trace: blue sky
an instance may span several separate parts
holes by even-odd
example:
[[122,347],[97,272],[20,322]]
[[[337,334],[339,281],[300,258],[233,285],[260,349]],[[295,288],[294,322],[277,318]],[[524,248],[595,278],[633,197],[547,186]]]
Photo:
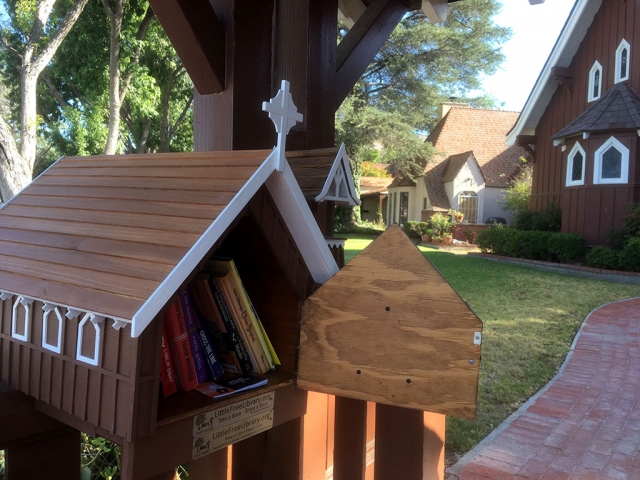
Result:
[[512,39],[502,47],[506,60],[501,69],[493,76],[483,79],[483,90],[497,99],[501,109],[515,111],[521,110],[563,26],[575,0],[545,0],[544,4],[530,5],[528,0],[501,0],[503,7],[501,13],[494,19],[497,24],[511,27],[513,31]]

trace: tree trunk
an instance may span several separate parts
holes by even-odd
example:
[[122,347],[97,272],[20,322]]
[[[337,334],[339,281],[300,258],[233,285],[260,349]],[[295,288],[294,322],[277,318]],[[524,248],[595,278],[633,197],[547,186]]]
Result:
[[25,186],[31,180],[32,170],[28,166],[28,162],[24,161],[16,145],[11,128],[0,116],[0,193],[3,202],[7,202]]
[[119,135],[120,121],[120,111],[122,104],[122,99],[120,85],[120,38],[124,9],[124,0],[115,0],[114,10],[111,10],[106,1],[102,1],[110,21],[110,55],[109,74],[110,78],[109,89],[109,97],[110,101],[109,114],[108,131],[104,154],[111,155],[117,153],[117,144]]
[[36,137],[37,125],[36,102],[36,88],[38,73],[33,71],[32,65],[23,65],[21,73],[21,107],[20,116],[21,120],[20,131],[20,154],[25,164],[25,169],[32,170],[35,161],[36,153]]

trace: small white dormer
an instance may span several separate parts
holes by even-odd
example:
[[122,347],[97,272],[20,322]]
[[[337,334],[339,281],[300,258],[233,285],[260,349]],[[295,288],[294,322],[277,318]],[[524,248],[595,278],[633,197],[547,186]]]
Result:
[[595,101],[601,97],[602,83],[602,65],[596,60],[590,71],[589,75],[588,98],[589,102]]
[[615,84],[629,79],[630,64],[630,45],[624,38],[618,47],[616,51],[615,62]]
[[353,206],[360,205],[361,203],[355,192],[356,192],[352,177],[349,159],[347,155],[345,146],[343,143],[339,150],[334,163],[324,185],[322,190],[315,199],[315,202],[332,201]]

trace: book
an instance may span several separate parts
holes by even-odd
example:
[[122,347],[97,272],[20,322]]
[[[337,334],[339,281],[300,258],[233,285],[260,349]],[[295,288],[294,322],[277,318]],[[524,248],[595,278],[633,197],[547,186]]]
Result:
[[192,355],[187,331],[179,298],[176,298],[165,313],[164,322],[166,329],[168,342],[171,349],[176,366],[178,386],[188,392],[198,386],[198,382]]
[[234,353],[243,373],[247,373],[255,369],[250,358],[243,340],[229,310],[222,291],[215,278],[209,275],[208,278],[209,287],[212,293],[224,327],[224,335],[231,352]]
[[258,376],[245,375],[231,378],[222,378],[215,381],[217,382],[207,382],[197,387],[197,391],[198,391],[212,398],[220,398],[240,392],[266,385],[268,382],[267,378]]
[[174,364],[165,324],[163,324],[163,328],[161,340],[161,380],[164,398],[178,391],[177,390],[177,385],[175,375],[175,369]]
[[269,361],[271,370],[277,365],[281,365],[279,359],[271,343],[262,323],[241,279],[234,261],[230,258],[213,257],[206,265],[206,268],[218,273],[231,273],[233,281],[236,287],[241,293],[243,305],[248,314],[254,329],[257,333],[263,350],[267,353],[267,360]]
[[208,379],[206,361],[204,356],[197,329],[195,314],[191,298],[186,290],[179,294],[179,298],[190,347],[193,359],[194,366],[198,383],[205,383]]
[[257,373],[261,374],[265,373],[271,369],[270,363],[267,357],[267,351],[264,350],[258,336],[259,331],[254,328],[254,326],[250,320],[248,312],[245,307],[240,293],[233,282],[231,273],[224,275],[216,273],[215,279],[223,293],[230,312],[242,338],[253,363],[254,369]]

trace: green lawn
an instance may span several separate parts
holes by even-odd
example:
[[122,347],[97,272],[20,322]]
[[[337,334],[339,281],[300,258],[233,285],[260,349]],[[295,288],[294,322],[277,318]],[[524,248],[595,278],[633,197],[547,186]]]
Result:
[[[436,267],[483,321],[483,343],[477,418],[471,421],[449,417],[447,421],[446,446],[451,452],[462,453],[467,452],[553,377],[562,363],[578,329],[589,312],[600,305],[617,300],[640,295],[640,287],[591,280],[492,262],[464,255],[456,255],[435,249],[420,247],[424,254]],[[359,236],[352,240],[349,235],[345,248],[345,257],[351,258],[371,241],[371,237]]]

